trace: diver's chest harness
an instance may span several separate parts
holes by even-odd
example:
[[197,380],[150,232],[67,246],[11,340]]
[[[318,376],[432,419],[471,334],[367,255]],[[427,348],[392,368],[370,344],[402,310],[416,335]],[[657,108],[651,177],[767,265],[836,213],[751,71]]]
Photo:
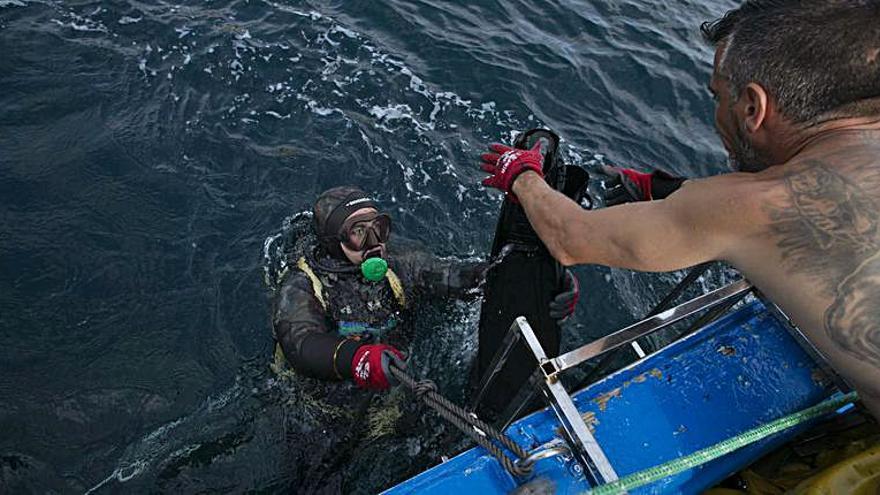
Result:
[[400,280],[393,270],[388,269],[383,279],[373,282],[364,279],[359,272],[323,270],[310,264],[305,256],[298,258],[296,266],[310,281],[315,297],[326,313],[329,320],[336,324],[338,333],[345,337],[359,337],[374,340],[381,340],[386,333],[397,326],[400,312],[406,307],[406,297]]
[[[266,269],[266,284],[276,292],[290,276],[298,276],[297,271],[302,273],[309,281],[315,298],[324,311],[331,328],[335,328],[341,336],[379,339],[398,324],[400,312],[406,307],[406,297],[400,279],[391,269],[369,272],[345,263],[339,262],[321,252],[311,212],[303,212],[292,217],[285,225],[282,232],[265,249],[269,264]],[[384,269],[388,265],[383,261]]]

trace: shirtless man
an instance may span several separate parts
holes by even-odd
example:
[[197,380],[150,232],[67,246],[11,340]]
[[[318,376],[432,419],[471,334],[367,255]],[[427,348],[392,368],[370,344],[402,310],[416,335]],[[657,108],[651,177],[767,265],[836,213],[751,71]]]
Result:
[[880,418],[880,155],[880,1],[834,1],[783,2],[750,1],[713,23],[703,24],[703,34],[716,48],[710,90],[716,98],[716,126],[736,172],[688,182],[666,199],[587,211],[547,186],[541,176],[539,150],[514,150],[499,144],[483,157],[483,169],[491,174],[483,183],[517,196],[529,219],[554,256],[565,265],[592,263],[644,271],[672,271],[711,260],[723,260],[731,264],[788,313],[835,368],[856,390],[875,418]]

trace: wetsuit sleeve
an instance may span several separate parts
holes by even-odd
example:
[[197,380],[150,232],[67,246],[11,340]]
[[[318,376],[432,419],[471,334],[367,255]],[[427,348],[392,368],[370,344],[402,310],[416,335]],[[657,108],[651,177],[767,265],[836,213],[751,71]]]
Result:
[[468,296],[470,290],[476,287],[482,277],[488,263],[482,261],[464,260],[453,258],[440,258],[426,252],[413,250],[401,256],[400,274],[411,287],[420,294],[435,297],[454,297],[459,298]]
[[351,364],[355,351],[361,344],[353,340],[343,338],[328,328],[328,321],[324,310],[315,296],[310,283],[303,274],[295,273],[290,276],[278,293],[273,318],[273,328],[275,339],[279,343],[288,362],[299,373],[311,377],[328,380],[351,379]]

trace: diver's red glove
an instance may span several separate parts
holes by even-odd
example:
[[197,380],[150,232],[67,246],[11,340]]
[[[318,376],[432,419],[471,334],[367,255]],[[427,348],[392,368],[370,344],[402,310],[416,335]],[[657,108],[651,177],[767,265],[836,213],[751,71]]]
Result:
[[492,153],[485,153],[481,155],[481,169],[493,175],[481,181],[484,186],[496,188],[510,195],[511,199],[516,200],[515,196],[512,192],[512,186],[517,177],[526,170],[532,170],[543,178],[542,166],[544,158],[541,153],[540,139],[531,150],[523,150],[496,143],[489,146]]
[[383,344],[362,345],[356,350],[352,360],[352,375],[355,382],[360,388],[375,390],[384,390],[399,383],[388,368],[392,363],[401,370],[406,368],[403,354],[392,346]]
[[565,279],[563,291],[554,297],[554,298],[549,304],[549,314],[551,318],[558,320],[563,320],[571,316],[574,312],[580,295],[579,284],[578,280],[569,269],[565,269]]

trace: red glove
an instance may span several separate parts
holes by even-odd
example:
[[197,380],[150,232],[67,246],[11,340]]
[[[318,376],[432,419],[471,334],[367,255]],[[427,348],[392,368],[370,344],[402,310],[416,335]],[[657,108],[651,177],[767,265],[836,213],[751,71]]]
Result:
[[541,154],[541,144],[539,140],[532,149],[528,150],[517,149],[512,147],[496,143],[489,146],[493,153],[485,153],[481,155],[481,169],[493,175],[481,181],[483,185],[496,188],[508,194],[512,199],[517,200],[512,192],[512,186],[516,178],[525,171],[532,170],[543,178],[542,166],[544,158]]
[[363,345],[356,350],[352,360],[352,374],[355,382],[360,388],[375,390],[384,390],[398,383],[390,371],[389,367],[393,361],[395,366],[402,369],[406,368],[403,354],[392,346],[383,344],[373,344],[371,345]]
[[631,169],[619,169],[620,173],[627,177],[638,189],[641,194],[640,200],[652,200],[652,186],[653,178],[652,174],[639,172]]

